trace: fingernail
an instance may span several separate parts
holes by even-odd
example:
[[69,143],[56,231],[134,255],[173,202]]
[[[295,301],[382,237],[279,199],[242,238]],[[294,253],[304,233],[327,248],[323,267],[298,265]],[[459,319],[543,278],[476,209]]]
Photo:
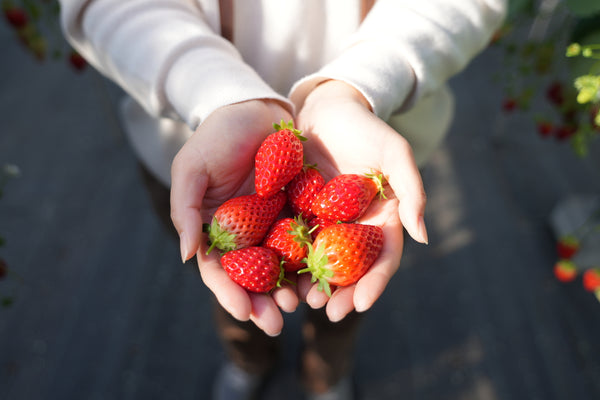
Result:
[[428,237],[427,230],[425,225],[424,218],[422,215],[419,219],[418,224],[418,230],[422,243],[427,244],[428,244]]
[[188,256],[188,251],[187,236],[185,232],[181,232],[180,237],[180,248],[182,263],[186,264],[185,263],[189,257]]

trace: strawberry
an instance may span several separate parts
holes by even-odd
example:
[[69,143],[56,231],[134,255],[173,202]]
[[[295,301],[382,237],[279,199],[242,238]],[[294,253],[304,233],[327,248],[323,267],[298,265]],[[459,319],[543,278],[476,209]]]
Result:
[[580,244],[578,238],[572,235],[566,235],[559,238],[556,245],[557,253],[560,258],[565,259],[569,259],[578,251]]
[[375,175],[342,174],[335,177],[331,180],[327,182],[320,192],[315,196],[310,210],[317,216],[325,220],[332,220],[346,222],[351,222],[355,221],[363,215],[378,192],[383,198],[383,178],[381,174]]
[[284,218],[277,221],[273,224],[264,239],[262,245],[275,251],[282,260],[284,269],[289,272],[294,272],[304,267],[302,260],[306,257],[308,244],[312,243],[311,232],[301,217],[294,218]]
[[301,215],[306,220],[311,219],[314,215],[311,210],[312,201],[318,192],[322,189],[325,184],[325,180],[319,171],[312,165],[306,165],[289,183],[286,187],[286,191],[289,203],[295,215]]
[[600,268],[590,268],[585,271],[582,278],[583,280],[583,285],[585,289],[591,292],[595,292],[600,290]]
[[256,246],[252,246],[244,248],[230,251],[224,254],[220,260],[224,269],[232,280],[249,291],[259,293],[267,293],[279,286],[283,276],[283,270],[280,264],[279,256],[272,250],[267,248]]
[[554,267],[553,271],[556,278],[561,282],[570,282],[574,280],[577,276],[577,270],[576,266],[572,261],[563,259],[558,261],[557,261]]
[[557,127],[555,130],[554,135],[557,140],[562,141],[563,141],[571,137],[577,132],[578,128],[576,125],[570,124],[565,124],[567,125],[562,125]]
[[347,286],[357,282],[367,271],[377,258],[383,246],[383,232],[380,226],[342,223],[329,226],[325,228],[318,234],[313,243],[309,248],[309,253],[305,260],[307,267],[297,272],[302,273],[308,272],[312,274],[312,282],[319,282],[318,289],[323,290],[331,297],[331,290],[330,285]]
[[561,82],[555,81],[548,86],[545,94],[547,99],[554,105],[559,106],[563,105],[565,98],[564,90],[563,86]]
[[25,10],[21,8],[17,7],[9,7],[4,9],[4,14],[6,19],[10,25],[14,28],[18,29],[22,28],[26,26],[29,20],[28,16]]
[[4,279],[7,275],[8,273],[8,266],[5,260],[1,258],[0,259],[0,280]]
[[517,101],[513,98],[508,98],[502,101],[502,108],[505,112],[509,113],[515,110],[518,106],[518,105]]
[[211,244],[207,252],[208,255],[215,246],[224,252],[245,247],[254,246],[260,243],[284,206],[286,201],[286,196],[284,192],[278,192],[274,196],[265,198],[255,194],[239,196],[226,201],[216,211],[210,225],[206,224],[204,228],[209,234],[209,240]]
[[72,68],[76,71],[82,71],[86,68],[87,64],[87,61],[76,51],[74,50],[70,52],[68,57],[68,61]]
[[301,136],[301,131],[294,128],[292,120],[286,123],[282,120],[280,125],[274,123],[274,127],[277,131],[269,135],[261,144],[255,156],[255,187],[256,191],[260,196],[267,197],[271,196],[282,189],[288,183],[302,170],[303,164],[303,148],[302,141],[307,139]]
[[537,122],[537,130],[540,136],[545,137],[547,137],[551,135],[554,130],[554,126],[551,122],[542,120]]

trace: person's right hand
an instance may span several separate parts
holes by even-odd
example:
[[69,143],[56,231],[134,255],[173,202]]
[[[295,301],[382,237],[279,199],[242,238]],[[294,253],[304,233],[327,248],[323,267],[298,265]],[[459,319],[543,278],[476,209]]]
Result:
[[206,256],[207,244],[202,229],[203,223],[209,223],[217,207],[230,198],[254,192],[254,155],[265,137],[273,132],[272,123],[291,119],[291,115],[278,102],[265,100],[252,100],[223,107],[213,112],[198,128],[177,154],[172,164],[171,217],[180,238],[181,254],[184,261],[196,255],[201,276],[205,284],[215,294],[217,301],[233,316],[240,321],[251,320],[268,335],[278,335],[283,327],[283,319],[279,309],[289,312],[294,311],[299,301],[294,288],[287,285],[274,291],[271,295],[250,293],[230,279],[220,264],[218,252],[214,251]]

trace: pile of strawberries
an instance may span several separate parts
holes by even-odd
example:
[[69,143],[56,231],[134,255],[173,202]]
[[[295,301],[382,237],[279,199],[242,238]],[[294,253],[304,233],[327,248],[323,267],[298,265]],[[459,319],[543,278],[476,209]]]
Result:
[[304,165],[303,137],[300,131],[294,128],[293,122],[274,124],[276,130],[263,141],[255,156],[255,193],[229,199],[216,210],[211,223],[205,225],[210,245],[207,254],[216,248],[221,251],[221,264],[231,279],[249,291],[266,294],[286,281],[285,273],[311,273],[313,282],[318,282],[318,288],[331,296],[331,286],[345,286],[353,284],[361,278],[376,260],[383,246],[383,230],[378,226],[356,223],[365,212],[378,193],[383,197],[383,176],[375,174],[341,174],[327,182],[316,167]]

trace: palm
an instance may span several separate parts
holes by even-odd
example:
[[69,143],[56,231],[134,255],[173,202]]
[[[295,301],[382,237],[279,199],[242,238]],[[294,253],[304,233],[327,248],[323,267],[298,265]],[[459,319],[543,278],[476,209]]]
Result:
[[273,296],[250,294],[231,280],[220,265],[216,252],[206,255],[207,243],[201,232],[202,222],[208,222],[217,207],[230,198],[253,192],[253,178],[254,154],[266,136],[272,132],[272,123],[284,119],[290,119],[289,114],[277,104],[258,101],[251,101],[222,108],[214,112],[199,128],[180,151],[173,163],[171,196],[172,218],[181,238],[182,248],[182,257],[186,259],[197,253],[199,269],[203,280],[223,307],[239,320],[251,319],[267,333],[276,334],[282,329],[283,321],[278,307],[291,312],[297,305],[298,300],[294,290],[287,288],[276,291]]
[[[311,284],[308,277],[302,277],[299,283],[299,293],[310,305],[316,308],[327,305],[327,313],[331,319],[338,320],[354,309],[367,310],[381,294],[391,277],[399,266],[403,246],[402,223],[400,219],[403,213],[399,198],[406,198],[415,185],[420,188],[420,178],[416,170],[410,149],[404,139],[382,121],[357,102],[337,99],[333,102],[328,101],[312,104],[306,104],[296,120],[299,127],[309,140],[305,143],[306,161],[317,164],[322,173],[327,180],[340,173],[367,173],[375,171],[381,172],[390,180],[391,186],[386,188],[387,200],[375,202],[360,222],[381,226],[384,231],[384,247],[379,258],[365,276],[355,285],[336,289],[331,298],[318,291],[315,285]],[[403,175],[407,171],[411,173]]]

